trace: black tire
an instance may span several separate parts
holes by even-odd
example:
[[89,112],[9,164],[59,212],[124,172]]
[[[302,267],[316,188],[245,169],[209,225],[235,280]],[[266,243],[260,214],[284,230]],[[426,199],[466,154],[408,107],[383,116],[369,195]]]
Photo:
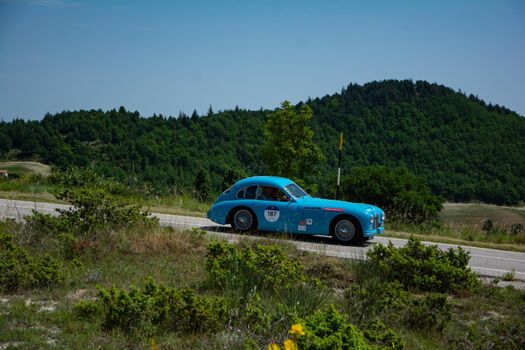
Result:
[[234,230],[240,232],[251,232],[255,230],[257,226],[257,220],[253,212],[246,208],[240,208],[235,210],[232,214],[231,219],[231,225]]
[[344,244],[350,244],[360,242],[362,239],[362,233],[360,225],[353,218],[347,217],[342,217],[333,222],[331,230],[331,236],[338,242]]

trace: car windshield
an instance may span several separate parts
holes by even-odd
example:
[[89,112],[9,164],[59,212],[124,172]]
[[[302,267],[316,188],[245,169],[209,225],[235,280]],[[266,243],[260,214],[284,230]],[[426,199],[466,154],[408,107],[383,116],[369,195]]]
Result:
[[294,197],[296,198],[300,198],[308,195],[304,190],[294,183],[293,183],[286,186],[285,185],[286,190]]

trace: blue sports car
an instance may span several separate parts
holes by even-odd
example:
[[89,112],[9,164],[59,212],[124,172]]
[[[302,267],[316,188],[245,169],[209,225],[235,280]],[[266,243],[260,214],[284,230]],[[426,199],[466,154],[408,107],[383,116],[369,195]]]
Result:
[[286,178],[270,176],[256,176],[243,179],[237,182],[218,197],[207,214],[208,218],[219,224],[230,224],[235,230],[243,232],[258,230],[302,234],[331,236],[336,240],[342,243],[354,243],[370,239],[376,235],[384,232],[385,213],[379,208],[372,205],[325,199],[311,197],[301,188],[291,180]]

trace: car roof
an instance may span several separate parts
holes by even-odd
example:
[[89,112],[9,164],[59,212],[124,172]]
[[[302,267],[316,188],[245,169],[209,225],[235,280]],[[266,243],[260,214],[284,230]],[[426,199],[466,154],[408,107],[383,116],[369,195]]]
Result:
[[249,177],[241,180],[236,183],[236,187],[239,186],[243,187],[253,185],[264,185],[277,186],[284,187],[294,182],[288,178],[273,176],[252,176],[254,177]]

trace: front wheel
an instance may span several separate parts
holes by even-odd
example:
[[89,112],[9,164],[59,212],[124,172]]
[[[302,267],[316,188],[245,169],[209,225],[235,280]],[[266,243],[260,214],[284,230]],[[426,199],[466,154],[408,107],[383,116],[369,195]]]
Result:
[[243,232],[248,232],[254,229],[255,225],[255,219],[253,214],[250,210],[242,208],[244,209],[239,209],[234,212],[232,220],[232,226],[236,231]]
[[346,218],[338,219],[333,226],[332,233],[332,237],[337,241],[344,244],[354,243],[358,242],[361,238],[362,234],[359,226],[355,224],[353,220]]

